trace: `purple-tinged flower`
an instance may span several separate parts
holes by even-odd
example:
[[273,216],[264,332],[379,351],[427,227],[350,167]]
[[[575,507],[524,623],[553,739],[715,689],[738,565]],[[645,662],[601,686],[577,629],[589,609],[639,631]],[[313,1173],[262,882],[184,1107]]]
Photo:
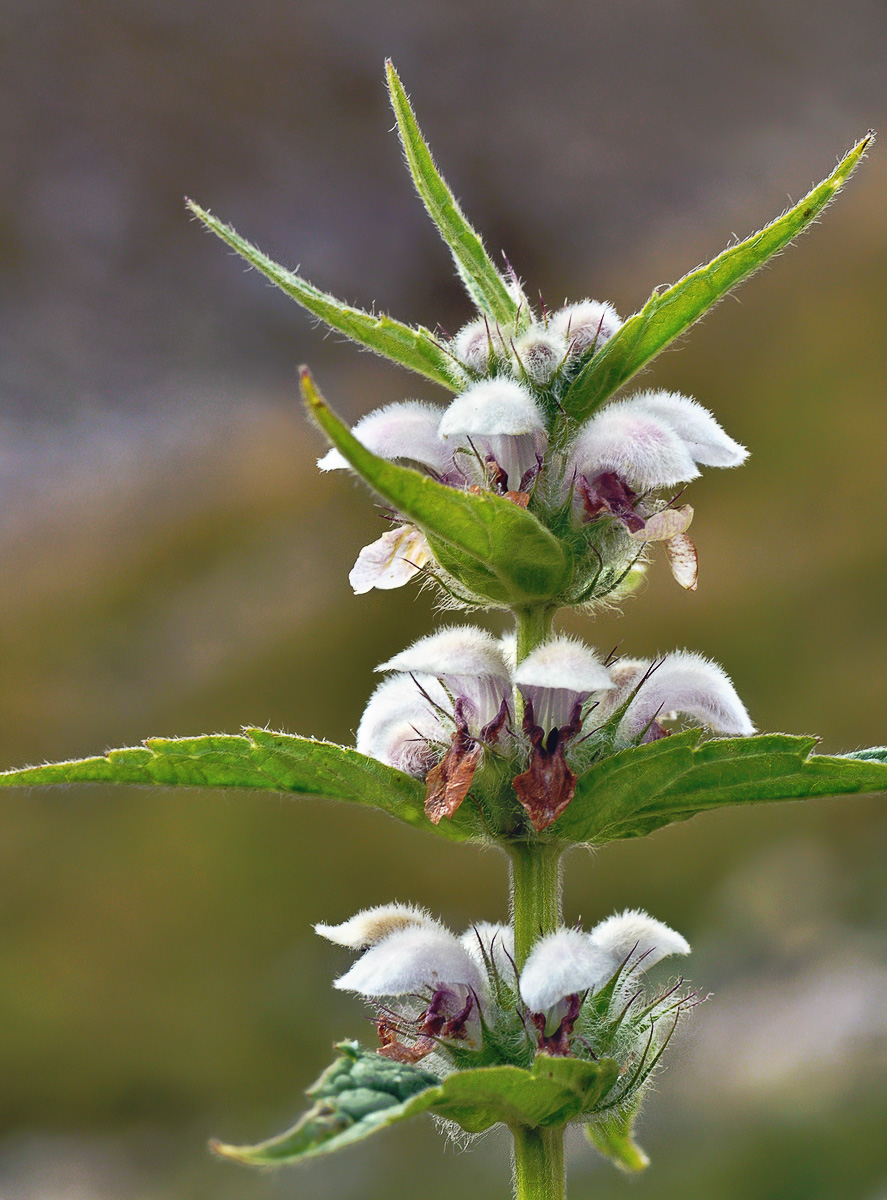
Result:
[[622,323],[612,304],[593,300],[587,300],[564,307],[549,318],[548,328],[551,333],[562,338],[566,342],[571,357],[578,357],[593,349],[598,351],[619,328]]
[[478,382],[456,397],[440,420],[439,433],[467,477],[478,474],[477,483],[489,481],[500,494],[525,492],[526,481],[532,478],[547,444],[547,433],[544,415],[529,389],[512,380],[496,378]]
[[754,733],[754,727],[730,679],[721,667],[698,654],[683,651],[670,654],[659,662],[636,660],[619,660],[609,671],[615,687],[602,702],[599,714],[602,720],[629,702],[614,734],[617,748],[654,740],[665,733],[660,721],[682,714],[692,718],[716,732],[730,736],[747,736]]
[[513,786],[535,829],[540,832],[556,820],[572,800],[576,786],[576,776],[566,762],[565,747],[582,727],[583,707],[592,694],[604,693],[613,687],[608,671],[591,650],[579,641],[566,637],[556,637],[541,645],[518,665],[512,676],[524,700],[523,728],[532,746],[529,768],[513,780]]

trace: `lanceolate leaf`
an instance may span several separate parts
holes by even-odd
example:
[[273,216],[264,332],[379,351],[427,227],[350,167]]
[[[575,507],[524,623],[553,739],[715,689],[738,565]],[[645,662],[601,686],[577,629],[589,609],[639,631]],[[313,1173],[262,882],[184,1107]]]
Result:
[[436,382],[451,391],[458,391],[462,377],[461,370],[452,357],[430,331],[421,327],[413,328],[403,324],[384,314],[379,315],[349,306],[315,287],[296,273],[278,264],[205,209],[190,200],[186,203],[193,214],[208,228],[288,295],[326,324],[361,345]]
[[489,492],[476,494],[443,485],[427,476],[374,455],[361,444],[330,409],[319,394],[306,368],[301,373],[302,394],[315,420],[363,480],[399,512],[435,538],[462,552],[492,572],[514,605],[549,599],[563,587],[570,567],[564,549],[557,539],[531,514],[509,500]]
[[811,755],[816,738],[775,734],[700,742],[700,730],[689,730],[671,737],[625,750],[596,764],[579,778],[574,798],[563,816],[550,828],[553,834],[569,841],[593,843],[642,836],[673,822],[688,819],[697,813],[727,805],[887,791],[887,761],[864,757],[869,751],[852,756]]
[[417,190],[429,213],[451,251],[461,278],[473,302],[502,326],[503,335],[513,334],[519,311],[518,303],[509,292],[505,282],[488,255],[479,236],[466,219],[450,189],[439,173],[417,123],[408,98],[390,60],[387,65],[389,92],[407,162]]
[[143,785],[188,786],[207,788],[247,788],[346,801],[380,809],[413,826],[460,842],[476,834],[469,805],[463,805],[454,819],[435,826],[424,816],[425,785],[419,780],[350,749],[330,743],[248,728],[243,735],[217,735],[176,739],[150,739],[141,747],[113,750],[103,756],[14,770],[0,773],[0,787],[34,786],[104,782]]
[[610,1058],[594,1062],[538,1054],[530,1071],[508,1065],[455,1072],[442,1080],[416,1067],[397,1063],[349,1042],[339,1045],[342,1055],[308,1092],[316,1103],[291,1130],[255,1146],[232,1146],[214,1142],[212,1147],[219,1154],[250,1165],[265,1166],[293,1163],[342,1148],[398,1121],[427,1111],[457,1122],[466,1132],[479,1133],[498,1123],[536,1127],[559,1126],[594,1108],[616,1082],[619,1066]]
[[863,155],[873,136],[870,132],[849,153],[830,176],[778,219],[742,242],[725,250],[708,264],[693,271],[663,292],[654,292],[643,308],[626,322],[590,360],[571,385],[562,401],[568,415],[582,421],[730,291],[783,249],[810,225],[843,186]]

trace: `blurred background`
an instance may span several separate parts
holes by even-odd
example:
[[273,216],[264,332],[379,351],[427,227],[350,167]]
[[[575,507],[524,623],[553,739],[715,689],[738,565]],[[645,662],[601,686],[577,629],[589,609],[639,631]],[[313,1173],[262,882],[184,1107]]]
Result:
[[[154,735],[196,734],[258,724],[349,742],[374,681],[373,667],[430,627],[434,609],[416,590],[354,598],[345,576],[359,548],[384,528],[369,498],[348,479],[317,476],[318,438],[299,412],[294,368],[308,360],[324,392],[350,420],[387,401],[444,394],[329,335],[184,216],[183,194],[194,196],[272,254],[339,296],[453,332],[470,316],[446,252],[411,191],[383,91],[383,57],[393,56],[442,167],[475,223],[550,306],[592,295],[630,314],[648,295],[797,201],[870,126],[887,128],[887,10],[875,0],[717,6],[698,0],[416,4],[314,0],[3,0],[0,4],[0,765],[85,755]],[[495,855],[435,842],[372,813],[269,796],[90,789],[2,796],[0,831],[0,1199],[15,1200],[261,1200],[394,1197],[505,1196],[507,1140],[491,1134],[468,1156],[448,1147],[425,1120],[295,1172],[259,1176],[209,1158],[205,1139],[256,1140],[286,1126],[338,1038],[371,1033],[359,1002],[329,989],[348,957],[313,936],[311,926],[393,898],[423,903],[455,926],[506,917],[505,864]],[[708,472],[691,490],[701,567],[698,594],[681,593],[660,558],[622,616],[568,624],[600,647],[642,656],[686,645],[725,664],[760,728],[819,734],[827,752],[887,741],[887,417],[885,152],[878,144],[846,192],[805,239],[711,315],[643,381],[696,395],[753,454],[742,472]],[[689,1022],[640,1124],[654,1169],[628,1182],[574,1138],[570,1194],[665,1200],[886,1200],[887,985],[884,798],[855,798],[711,814],[638,843],[573,856],[567,867],[567,918],[592,923],[619,906],[645,906],[691,939],[690,978],[715,996]]]

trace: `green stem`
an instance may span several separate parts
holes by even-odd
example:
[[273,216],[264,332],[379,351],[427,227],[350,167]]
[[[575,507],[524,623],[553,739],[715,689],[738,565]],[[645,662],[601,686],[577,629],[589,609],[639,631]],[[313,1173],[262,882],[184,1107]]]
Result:
[[[539,840],[515,841],[506,846],[510,856],[511,898],[515,961],[518,972],[522,969],[533,946],[540,937],[557,929],[562,919],[561,846]],[[563,1128],[541,1129],[520,1126],[512,1129],[514,1141],[514,1180],[516,1200],[563,1200],[565,1193],[563,1146]],[[518,664],[550,635],[554,609],[547,607],[537,607],[516,612],[516,657]],[[522,708],[521,697],[515,689],[515,711],[519,719]]]
[[560,858],[562,854],[562,846],[536,841],[514,842],[508,846],[511,863],[511,897],[516,967],[521,970],[535,942],[543,935],[556,930],[562,919]]
[[565,1200],[565,1184],[562,1128],[543,1129],[539,1128],[514,1127],[512,1131],[514,1142],[514,1172],[515,1200]]
[[519,664],[532,650],[550,636],[555,609],[548,606],[538,606],[519,610],[515,613],[516,627],[516,657]]

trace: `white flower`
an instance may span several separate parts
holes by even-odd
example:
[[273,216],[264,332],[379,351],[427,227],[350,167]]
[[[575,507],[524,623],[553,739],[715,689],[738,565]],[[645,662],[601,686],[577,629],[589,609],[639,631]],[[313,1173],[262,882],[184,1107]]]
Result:
[[440,420],[439,433],[449,447],[460,467],[469,475],[479,457],[482,473],[498,467],[504,478],[493,478],[501,491],[520,491],[523,478],[537,467],[537,456],[544,453],[547,443],[547,434],[544,416],[530,390],[513,380],[496,378],[477,382],[456,398]]
[[486,982],[474,959],[455,935],[441,926],[414,925],[397,930],[370,947],[334,985],[337,989],[357,992],[367,997],[401,996],[460,984],[478,994],[486,991]]
[[606,951],[594,944],[589,935],[577,929],[566,928],[544,936],[535,944],[520,975],[520,995],[531,1012],[544,1013],[568,996],[589,990],[595,991],[609,979],[617,965]]
[[374,542],[362,548],[348,578],[355,594],[364,594],[374,588],[388,590],[402,586],[411,580],[432,557],[431,549],[423,533],[412,525],[404,524],[385,533]]
[[587,300],[564,307],[552,315],[548,327],[553,334],[562,338],[568,344],[571,357],[578,357],[592,348],[599,350],[623,323],[610,303]]
[[485,922],[479,922],[464,933],[460,939],[462,945],[482,970],[489,971],[491,964],[502,982],[511,982],[515,976],[514,955],[514,936],[512,926]]
[[450,735],[446,730],[440,715],[451,708],[452,702],[440,683],[431,676],[416,680],[408,675],[396,675],[380,684],[371,696],[357,730],[356,749],[361,753],[413,775],[424,776],[444,753]]
[[637,968],[647,970],[666,957],[677,954],[684,955],[690,953],[690,945],[683,936],[641,910],[627,909],[621,913],[612,915],[596,925],[589,935],[592,942],[612,959],[617,965],[627,960]]
[[561,636],[553,638],[536,648],[514,671],[513,680],[526,700],[532,704],[534,721],[547,732],[570,723],[577,705],[581,705],[594,693],[613,688],[608,671],[592,650],[577,639]]
[[732,736],[747,736],[754,733],[754,727],[730,679],[721,667],[697,654],[683,651],[667,655],[658,665],[650,661],[622,660],[611,668],[611,677],[616,686],[601,705],[600,716],[601,720],[624,704],[635,691],[616,731],[615,742],[617,746],[627,746],[639,740],[649,741],[662,734],[659,719],[678,713],[691,717],[716,732]]
[[574,928],[560,929],[541,938],[532,949],[520,977],[520,995],[531,1012],[545,1014],[570,997],[588,991],[594,994],[619,972],[630,971],[634,973],[647,970],[667,956],[690,953],[689,943],[679,934],[640,910],[627,910],[603,920],[588,933]]
[[[352,433],[361,444],[378,456],[388,459],[405,459],[419,463],[429,468],[438,476],[446,475],[452,468],[452,456],[438,434],[438,427],[445,410],[434,405],[418,401],[404,401],[387,405],[366,415],[353,428]],[[350,468],[348,462],[337,449],[333,448],[317,462],[321,471]]]
[[746,459],[747,451],[726,434],[711,414],[691,398],[665,391],[647,391],[604,407],[581,428],[568,453],[568,465],[591,484],[598,475],[614,473],[632,490],[642,492],[689,482],[700,474],[697,464],[735,467]]
[[345,922],[332,926],[321,923],[314,925],[315,932],[332,942],[356,950],[365,950],[394,933],[410,927],[416,926],[428,929],[440,929],[439,923],[432,919],[426,910],[413,905],[391,904],[378,906],[361,911]]

